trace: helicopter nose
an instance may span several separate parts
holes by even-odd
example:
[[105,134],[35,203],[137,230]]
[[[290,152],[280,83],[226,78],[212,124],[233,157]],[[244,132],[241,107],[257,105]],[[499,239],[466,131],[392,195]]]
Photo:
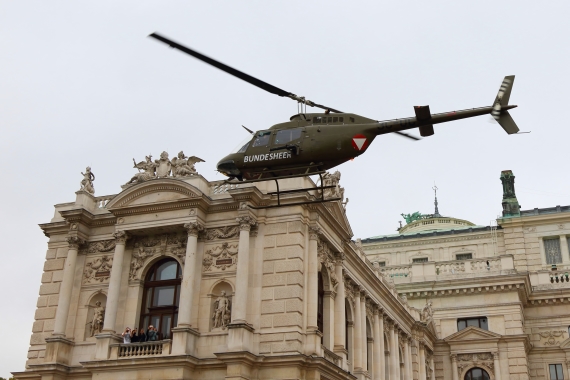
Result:
[[217,165],[217,170],[223,174],[227,175],[228,176],[239,176],[241,173],[235,164],[234,160],[221,160]]

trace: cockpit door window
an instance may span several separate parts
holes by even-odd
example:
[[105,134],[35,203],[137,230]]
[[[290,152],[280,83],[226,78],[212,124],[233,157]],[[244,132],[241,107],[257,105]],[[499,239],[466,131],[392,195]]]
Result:
[[294,128],[296,129],[291,129],[281,130],[277,132],[274,141],[274,145],[282,145],[287,144],[293,141],[300,139],[302,134],[302,128]]
[[257,131],[252,147],[256,147],[267,146],[269,143],[270,138],[271,134],[271,131],[259,131],[258,133]]

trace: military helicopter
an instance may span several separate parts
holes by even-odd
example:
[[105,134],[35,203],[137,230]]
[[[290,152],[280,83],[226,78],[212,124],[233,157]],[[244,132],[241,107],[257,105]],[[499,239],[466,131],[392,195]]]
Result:
[[[415,140],[420,139],[404,132],[409,129],[418,128],[421,136],[426,137],[434,134],[434,124],[489,114],[497,121],[508,134],[516,134],[519,129],[507,110],[518,106],[508,104],[515,76],[506,76],[492,105],[487,107],[482,107],[441,113],[431,114],[429,106],[414,106],[415,117],[378,121],[322,105],[279,88],[258,79],[160,35],[152,32],[149,36],[223,71],[275,95],[292,99],[299,103],[301,112],[291,117],[289,121],[274,125],[265,130],[254,132],[244,127],[252,136],[241,144],[231,153],[218,162],[217,170],[228,177],[228,181],[234,180],[251,182],[321,174],[328,170],[363,154],[378,135],[393,133]],[[306,113],[306,106],[324,109],[324,113]]]

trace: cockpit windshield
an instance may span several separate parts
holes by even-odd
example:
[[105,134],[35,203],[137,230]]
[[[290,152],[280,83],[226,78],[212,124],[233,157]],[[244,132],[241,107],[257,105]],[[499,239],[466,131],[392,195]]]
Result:
[[248,147],[250,140],[251,142],[251,137],[248,137],[241,141],[240,144],[235,147],[232,151],[232,153],[244,153]]

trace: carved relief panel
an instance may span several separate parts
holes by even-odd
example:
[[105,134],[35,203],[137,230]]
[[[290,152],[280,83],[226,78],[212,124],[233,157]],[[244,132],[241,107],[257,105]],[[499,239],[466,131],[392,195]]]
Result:
[[478,367],[483,369],[490,373],[490,374],[494,374],[494,355],[498,355],[497,353],[485,352],[484,353],[462,354],[457,354],[457,363],[458,373],[460,377],[470,368],[474,367]]
[[[84,266],[82,281],[83,285],[93,284],[108,283],[113,263],[113,256],[112,251],[114,251],[115,245],[115,240],[113,239],[101,241],[89,242],[82,246],[79,252],[83,254],[87,255]],[[110,253],[106,254],[101,255],[101,253]]]
[[203,272],[211,272],[226,271],[226,269],[235,270],[238,257],[238,243],[233,244],[225,242],[220,245],[217,245],[205,251],[203,261]]
[[129,272],[129,280],[139,280],[141,277],[141,270],[150,259],[159,256],[169,256],[178,258],[183,266],[184,262],[187,242],[187,234],[181,233],[179,234],[167,234],[139,237],[135,238],[133,242],[133,247]]

